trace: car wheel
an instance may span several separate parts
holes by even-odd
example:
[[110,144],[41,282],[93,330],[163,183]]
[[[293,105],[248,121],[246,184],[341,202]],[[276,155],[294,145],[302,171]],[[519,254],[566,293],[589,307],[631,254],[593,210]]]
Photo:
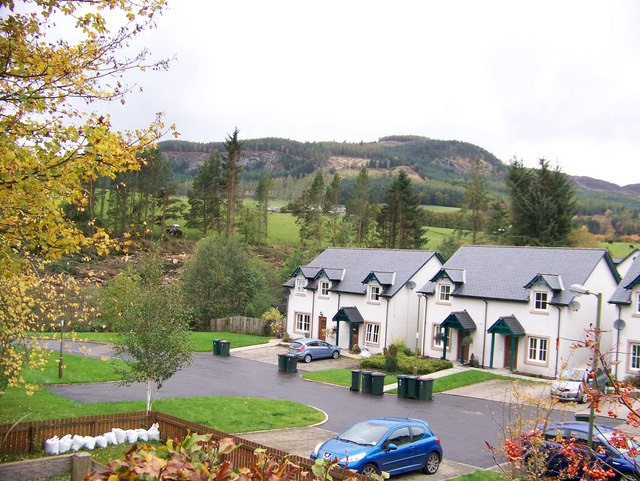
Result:
[[378,469],[374,464],[369,463],[365,465],[362,469],[361,474],[365,475],[366,476],[370,476],[379,474]]
[[338,359],[340,355],[338,351],[334,351],[332,354],[332,358],[334,359]]
[[578,403],[582,404],[586,402],[587,400],[586,394],[584,392],[580,391],[578,394],[578,398],[577,399]]
[[310,363],[312,360],[312,356],[310,354],[306,354],[308,355],[305,355],[303,359],[305,363]]
[[437,452],[433,452],[428,455],[424,468],[425,473],[430,475],[435,474],[438,470],[440,462],[440,457]]

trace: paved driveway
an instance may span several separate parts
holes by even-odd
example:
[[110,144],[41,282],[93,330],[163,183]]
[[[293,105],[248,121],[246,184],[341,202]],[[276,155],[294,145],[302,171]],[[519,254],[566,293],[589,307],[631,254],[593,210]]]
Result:
[[[204,396],[246,396],[293,400],[318,408],[327,414],[327,422],[315,427],[240,434],[245,438],[299,455],[308,456],[316,444],[345,429],[359,420],[381,416],[415,417],[426,420],[441,439],[445,455],[445,460],[438,474],[428,480],[437,481],[480,469],[493,468],[494,460],[486,448],[486,442],[499,446],[501,426],[506,426],[513,415],[511,384],[507,381],[494,381],[435,395],[433,402],[403,399],[387,394],[381,396],[367,395],[341,387],[304,381],[297,373],[284,373],[277,370],[278,354],[287,351],[283,346],[268,345],[257,348],[232,349],[230,357],[213,356],[210,352],[195,354],[193,364],[166,382],[157,398]],[[139,383],[125,388],[115,383],[51,386],[49,390],[80,402],[142,400],[145,396],[145,386]],[[337,360],[331,359],[298,364],[299,371],[338,367],[351,368],[357,366],[357,360],[344,356]],[[553,420],[573,419],[573,409],[554,411]],[[548,396],[548,386],[541,383],[531,395]],[[406,475],[401,477],[413,480],[414,475]]]

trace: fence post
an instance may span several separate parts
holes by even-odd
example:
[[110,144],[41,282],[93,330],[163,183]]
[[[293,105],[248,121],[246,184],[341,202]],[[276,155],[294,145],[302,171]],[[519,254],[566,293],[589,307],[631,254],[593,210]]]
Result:
[[79,452],[74,454],[72,461],[71,481],[82,481],[91,469],[92,465],[92,459],[91,455],[87,452]]

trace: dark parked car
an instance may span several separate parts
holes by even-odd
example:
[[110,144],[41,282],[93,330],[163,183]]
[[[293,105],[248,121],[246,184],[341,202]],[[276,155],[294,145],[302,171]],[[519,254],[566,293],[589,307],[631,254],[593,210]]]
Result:
[[[592,451],[590,452],[588,446],[589,423],[584,421],[576,421],[563,423],[551,424],[542,432],[543,444],[539,450],[542,466],[537,466],[535,470],[565,478],[569,477],[567,471],[569,462],[562,449],[567,442],[572,439],[576,450],[581,450],[595,462],[597,456],[605,469],[612,469],[615,473],[615,477],[609,479],[636,481],[640,478],[640,446],[630,439],[625,440],[622,446],[620,435],[616,436],[617,431],[613,428],[602,424],[594,424]],[[533,456],[530,449],[525,454],[525,460]],[[573,479],[580,479],[583,473],[578,473]]]
[[360,422],[335,437],[317,445],[311,456],[312,461],[319,458],[329,460],[337,459],[341,467],[355,470],[365,475],[379,474],[383,471],[393,475],[422,469],[427,475],[437,473],[443,454],[440,439],[433,434],[426,422],[411,418],[375,418]]
[[340,355],[340,347],[322,340],[314,338],[303,338],[292,342],[289,346],[289,352],[297,355],[298,359],[308,363],[316,359],[331,358],[338,359]]

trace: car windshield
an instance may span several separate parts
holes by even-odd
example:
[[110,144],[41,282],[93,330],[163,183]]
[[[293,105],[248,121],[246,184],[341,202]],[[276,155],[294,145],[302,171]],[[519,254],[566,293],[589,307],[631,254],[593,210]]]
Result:
[[368,421],[364,421],[357,424],[342,433],[338,437],[338,439],[343,441],[361,445],[373,446],[377,444],[385,435],[389,431],[389,427],[380,424],[376,424]]
[[562,371],[560,378],[561,380],[570,381],[576,381],[580,382],[584,379],[585,375],[585,369],[567,369]]

